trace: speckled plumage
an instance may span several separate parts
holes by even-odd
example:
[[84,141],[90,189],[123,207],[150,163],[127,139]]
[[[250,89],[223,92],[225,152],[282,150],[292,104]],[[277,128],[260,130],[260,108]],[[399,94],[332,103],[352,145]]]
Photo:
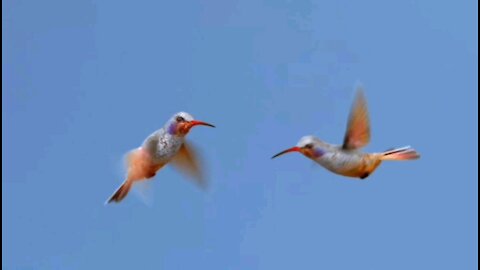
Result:
[[165,125],[160,129],[154,132],[146,138],[141,146],[131,151],[127,156],[127,161],[128,167],[126,180],[124,182],[110,198],[107,202],[120,202],[128,193],[134,183],[140,181],[153,178],[162,167],[170,163],[181,170],[186,172],[196,180],[200,185],[204,186],[205,184],[195,153],[191,146],[185,142],[185,137],[192,126],[201,125],[213,126],[207,123],[199,121],[195,121],[190,114],[183,112],[179,112],[169,119]]
[[176,125],[175,120],[176,117],[179,116],[183,117],[186,121],[192,121],[193,117],[189,114],[184,112],[179,112],[172,117],[162,128],[154,132],[150,135],[147,138],[143,143],[142,146],[151,155],[154,162],[157,163],[168,163],[178,152],[180,148],[184,142],[184,136],[174,135],[170,130],[172,126]]

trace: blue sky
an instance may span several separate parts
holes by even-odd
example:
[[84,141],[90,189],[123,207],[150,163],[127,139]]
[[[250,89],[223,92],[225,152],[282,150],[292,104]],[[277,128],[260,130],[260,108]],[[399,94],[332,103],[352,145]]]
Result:
[[[250,1],[9,1],[2,1],[2,268],[11,269],[471,269],[478,268],[478,20],[478,1]],[[183,110],[216,125],[217,129],[197,128],[188,136],[201,150],[210,181],[208,192],[203,192],[170,168],[163,169],[152,183],[155,203],[149,208],[133,193],[120,205],[102,205],[122,179],[122,154],[137,146],[174,113]],[[352,181],[330,173],[298,154],[270,160],[271,155],[295,144],[302,135],[314,134],[328,142],[341,143],[355,85],[364,84],[372,121],[372,142],[365,150],[374,151],[411,144],[423,155],[417,162],[385,163],[366,181]]]

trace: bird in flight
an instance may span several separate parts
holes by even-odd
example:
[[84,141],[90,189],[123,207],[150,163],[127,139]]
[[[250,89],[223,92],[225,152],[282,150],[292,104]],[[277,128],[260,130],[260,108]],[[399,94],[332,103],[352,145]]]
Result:
[[208,123],[196,120],[189,114],[185,112],[180,112],[171,117],[164,127],[156,131],[146,138],[141,146],[129,152],[126,157],[127,167],[127,174],[126,179],[123,183],[113,194],[106,203],[114,202],[118,203],[126,197],[134,183],[153,178],[160,169],[169,163],[187,174],[197,181],[200,186],[204,187],[206,183],[203,177],[199,162],[194,149],[192,145],[185,141],[185,136],[188,134],[192,127],[200,125],[214,127],[214,126]]
[[414,149],[409,146],[389,150],[379,153],[365,153],[359,150],[370,142],[370,124],[365,97],[361,88],[359,87],[349,116],[346,133],[342,145],[333,145],[325,142],[313,136],[308,136],[302,137],[296,146],[283,151],[273,156],[272,159],[284,154],[292,152],[299,152],[311,159],[331,172],[344,176],[362,179],[366,178],[375,171],[382,161],[391,160],[411,160],[418,159],[420,156]]

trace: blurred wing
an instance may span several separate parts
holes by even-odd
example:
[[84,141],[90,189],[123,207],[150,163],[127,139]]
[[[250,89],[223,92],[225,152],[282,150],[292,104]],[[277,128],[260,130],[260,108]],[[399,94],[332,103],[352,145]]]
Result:
[[179,151],[172,161],[172,165],[181,172],[192,178],[194,180],[203,188],[205,188],[207,184],[204,178],[203,173],[201,169],[201,165],[194,147],[190,143],[184,142]]
[[154,197],[153,190],[151,185],[151,181],[138,181],[133,185],[133,189],[135,193],[141,200],[144,204],[150,207],[154,206],[153,205],[153,201]]
[[370,123],[369,119],[367,106],[365,97],[362,88],[358,89],[356,97],[349,116],[346,133],[344,139],[343,148],[348,150],[357,149],[363,147],[369,143],[370,139]]

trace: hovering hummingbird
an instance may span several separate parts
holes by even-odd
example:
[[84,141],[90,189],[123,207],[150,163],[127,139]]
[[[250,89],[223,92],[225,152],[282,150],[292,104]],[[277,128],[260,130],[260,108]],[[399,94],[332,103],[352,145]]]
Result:
[[299,152],[311,159],[333,173],[349,177],[364,179],[368,177],[384,160],[411,160],[418,159],[420,156],[414,149],[409,146],[393,149],[380,153],[364,153],[359,150],[370,142],[370,125],[366,101],[362,89],[358,90],[349,116],[346,133],[342,145],[334,145],[324,142],[313,136],[303,136],[296,146],[281,152],[273,156],[272,159],[289,152]]
[[164,127],[156,131],[146,138],[140,147],[129,152],[126,158],[128,170],[126,179],[123,183],[105,203],[115,202],[119,202],[126,197],[134,183],[144,180],[153,178],[162,167],[169,163],[193,177],[201,186],[205,186],[205,182],[193,147],[185,141],[185,137],[192,127],[199,125],[215,127],[208,123],[196,120],[189,114],[185,112],[179,112],[172,117],[165,125]]

